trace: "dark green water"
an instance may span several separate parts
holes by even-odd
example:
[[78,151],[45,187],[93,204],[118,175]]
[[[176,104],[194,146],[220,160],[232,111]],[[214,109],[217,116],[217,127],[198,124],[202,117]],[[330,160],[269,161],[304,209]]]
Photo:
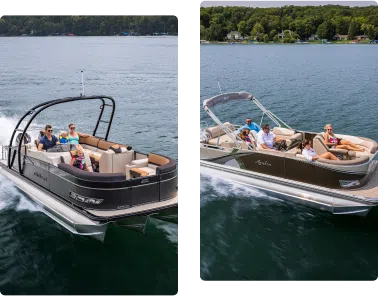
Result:
[[[116,111],[109,139],[132,145],[136,151],[161,153],[177,159],[177,38],[111,37],[82,37],[69,38],[49,37],[45,38],[0,38],[0,55],[0,144],[5,144],[11,135],[11,129],[26,109],[46,100],[79,95],[81,91],[81,79],[80,70],[84,69],[86,78],[86,95],[100,94],[113,96],[116,101]],[[104,243],[88,238],[73,235],[45,215],[39,206],[34,204],[8,180],[0,175],[0,293],[8,294],[177,294],[177,252],[178,240],[177,225],[150,219],[145,234],[110,227]],[[54,132],[64,129],[69,122],[74,122],[79,131],[89,132],[93,129],[99,106],[75,103],[71,109],[57,108],[37,118],[33,126],[38,129],[50,122],[54,127]]]
[[[365,218],[349,216],[339,216],[272,198],[260,191],[247,189],[213,176],[201,174],[201,278],[205,280],[375,280],[378,276],[378,255],[376,248],[378,241],[378,210],[374,210]],[[202,45],[201,50],[201,108],[203,100],[219,93],[218,80],[223,92],[244,90],[253,94],[269,109],[290,125],[298,129],[312,131],[321,131],[326,123],[332,122],[336,132],[362,135],[378,141],[378,108],[376,102],[378,91],[378,46],[330,45],[247,46],[237,45]],[[259,121],[261,115],[248,104],[235,103],[214,108],[213,112],[222,120],[242,124],[247,115]],[[201,109],[201,119],[211,123],[211,119]]]

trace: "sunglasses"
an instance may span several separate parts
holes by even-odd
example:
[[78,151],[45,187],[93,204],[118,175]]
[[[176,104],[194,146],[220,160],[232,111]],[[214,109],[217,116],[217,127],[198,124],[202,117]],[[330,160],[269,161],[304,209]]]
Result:
[[334,130],[332,128],[328,128],[330,129],[326,129],[329,130]]
[[54,130],[50,129],[52,130],[47,130],[47,132],[52,132]]
[[265,130],[270,130],[270,128],[268,127],[266,128],[263,129]]
[[71,127],[70,129],[75,129],[75,127]]
[[251,123],[251,121],[246,121],[246,123]]

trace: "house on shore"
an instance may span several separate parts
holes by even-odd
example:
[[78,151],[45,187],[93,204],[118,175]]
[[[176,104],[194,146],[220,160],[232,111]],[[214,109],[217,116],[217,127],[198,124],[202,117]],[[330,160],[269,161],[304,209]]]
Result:
[[245,34],[244,39],[238,31],[232,31],[227,34],[227,38],[228,40],[232,40],[232,36],[234,36],[234,39],[237,40],[244,40],[249,38],[250,37],[246,35]]
[[[278,38],[281,39],[285,37],[284,31],[283,29],[281,33],[278,33]],[[290,34],[291,37],[293,33],[293,31],[289,30],[288,30]]]
[[359,35],[354,37],[356,38],[354,39],[359,40],[369,40],[369,37],[366,35]]
[[312,35],[307,39],[310,41],[312,41],[319,40],[319,39],[318,35],[314,34]]
[[336,34],[333,38],[333,40],[348,40],[348,35],[346,35]]

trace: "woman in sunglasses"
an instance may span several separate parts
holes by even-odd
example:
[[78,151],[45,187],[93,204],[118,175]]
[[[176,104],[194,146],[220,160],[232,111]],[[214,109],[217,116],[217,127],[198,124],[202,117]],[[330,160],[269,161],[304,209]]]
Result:
[[361,147],[358,146],[349,141],[342,139],[338,138],[334,135],[332,125],[330,124],[326,124],[324,128],[326,132],[324,136],[324,142],[326,146],[330,148],[345,149],[355,151],[364,152],[365,150]]
[[45,134],[44,136],[40,138],[38,146],[38,151],[47,150],[54,147],[55,145],[60,144],[59,140],[58,139],[55,135],[52,134],[53,130],[51,125],[46,125],[45,130]]
[[90,137],[90,135],[81,133],[75,131],[75,124],[71,123],[68,126],[69,129],[68,140],[70,144],[74,144],[79,145],[79,137]]

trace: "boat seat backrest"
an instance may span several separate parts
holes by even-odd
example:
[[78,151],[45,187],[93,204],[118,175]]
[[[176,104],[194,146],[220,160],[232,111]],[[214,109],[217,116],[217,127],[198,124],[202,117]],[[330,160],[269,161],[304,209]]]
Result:
[[119,144],[114,142],[106,141],[96,137],[91,136],[89,137],[81,137],[79,138],[79,142],[84,148],[94,150],[92,151],[101,150],[105,151],[110,149],[114,149],[117,153],[122,151],[117,151],[123,147],[127,150],[131,150],[132,148],[133,147],[121,144]]
[[52,164],[56,166],[60,163],[61,163],[61,157],[63,158],[65,163],[70,163],[71,161],[71,156],[70,152],[58,152],[60,153],[54,152],[50,152],[40,151],[32,149],[28,149],[30,150],[27,150],[27,155],[33,158]]
[[317,155],[319,155],[323,154],[327,152],[329,152],[329,148],[325,145],[324,140],[324,135],[323,137],[320,133],[319,135],[315,136],[312,142],[313,142],[313,148]]
[[112,154],[113,164],[113,173],[120,173],[120,172],[124,173],[125,171],[125,166],[131,163],[133,160],[134,151],[130,150],[131,151],[126,151],[123,153],[116,153]]
[[273,133],[279,138],[287,140],[290,140],[289,146],[294,140],[302,141],[302,133],[295,133],[295,131],[291,129],[279,127],[274,127],[273,129]]
[[89,137],[79,137],[79,143],[81,144],[85,144],[93,147],[97,147],[98,143],[99,143],[100,139],[96,137],[91,136]]
[[115,173],[124,172],[125,170],[125,165],[132,163],[134,152],[133,150],[125,150],[121,153],[117,153],[110,149],[109,150],[102,152],[99,162],[99,172],[102,173]]
[[[211,138],[219,137],[221,134],[221,136],[225,134],[226,134],[221,128],[219,125],[216,126],[205,129],[207,130],[205,131],[211,135]],[[232,131],[234,130],[234,126],[229,122],[224,123],[224,125],[230,129]]]

